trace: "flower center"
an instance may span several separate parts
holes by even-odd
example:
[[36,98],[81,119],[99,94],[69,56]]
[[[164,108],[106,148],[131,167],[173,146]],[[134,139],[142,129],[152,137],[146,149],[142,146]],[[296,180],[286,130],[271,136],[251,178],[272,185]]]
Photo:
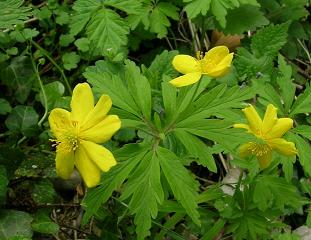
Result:
[[208,59],[204,58],[203,53],[203,52],[198,51],[197,54],[197,58],[199,61],[201,69],[203,73],[206,73],[216,66],[215,62],[210,59]]
[[272,149],[268,144],[264,143],[262,143],[252,142],[249,148],[250,152],[257,157],[265,155],[270,152],[272,151]]
[[78,122],[74,121],[71,122],[71,127],[70,127],[67,129],[55,140],[56,144],[56,151],[58,151],[64,153],[68,153],[74,151],[78,149],[80,143],[79,130],[78,126]]

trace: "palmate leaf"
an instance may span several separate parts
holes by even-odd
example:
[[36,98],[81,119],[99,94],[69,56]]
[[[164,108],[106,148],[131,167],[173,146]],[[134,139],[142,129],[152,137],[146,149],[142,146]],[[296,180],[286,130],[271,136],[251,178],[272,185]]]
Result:
[[102,204],[106,202],[115,190],[121,186],[130,173],[146,154],[148,150],[147,146],[145,146],[138,144],[129,144],[114,153],[115,157],[119,163],[108,172],[102,175],[101,185],[96,188],[90,189],[87,194],[82,203],[86,210],[83,219],[83,223],[86,224],[88,220],[91,216],[95,214]]
[[221,113],[221,111],[235,107],[242,107],[242,101],[250,99],[254,94],[249,88],[244,88],[242,89],[238,86],[229,88],[224,84],[220,84],[204,94],[189,107],[184,113],[180,115],[179,121],[184,123],[185,125],[187,121],[191,121],[194,119],[204,119],[209,117],[217,113]]
[[287,33],[289,25],[289,23],[282,23],[284,24],[275,25],[271,25],[258,31],[253,37],[251,41],[251,46],[252,50],[256,57],[267,56],[273,57],[277,55],[278,52],[287,41]]
[[132,196],[129,204],[129,208],[131,212],[135,214],[134,222],[136,226],[137,239],[143,239],[150,234],[149,230],[151,227],[151,218],[156,218],[158,211],[158,204],[162,204],[164,199],[164,195],[160,179],[160,169],[159,160],[154,152],[148,152],[138,166],[132,175],[129,179],[125,187],[125,190],[121,196],[121,200],[127,199]]
[[[117,74],[118,73],[112,70],[112,69],[106,61],[97,61],[95,66],[88,67],[83,74],[87,79],[90,84],[92,84],[94,92],[98,94],[108,94],[112,99],[114,105],[134,115],[139,116],[139,110],[133,98],[130,94],[127,88],[122,80]],[[122,66],[118,69],[121,71],[124,70]]]
[[160,2],[152,11],[150,15],[150,31],[156,33],[157,33],[158,38],[162,38],[167,35],[167,28],[171,26],[170,22],[168,18],[168,17],[178,21],[179,16],[178,13],[178,8],[172,4],[167,2]]
[[302,206],[302,199],[293,185],[289,183],[283,178],[276,176],[266,175],[262,175],[257,178],[255,184],[253,196],[253,200],[257,205],[260,210],[265,211],[272,208],[278,208],[283,211],[285,206],[289,206],[296,209]]
[[[105,7],[105,3],[100,1],[94,0],[79,0],[75,2],[73,9],[76,11],[72,18],[70,26],[70,32],[72,35],[76,35],[84,29],[93,49],[98,52],[102,55],[108,55],[111,53],[115,54],[119,52],[120,48],[121,47],[127,44],[127,34],[129,33],[129,29],[128,25],[123,18],[114,11]],[[121,8],[125,10],[126,6],[125,2],[110,0],[112,1],[107,1],[107,5],[116,7]],[[132,12],[134,8],[130,8],[129,12]]]
[[126,45],[127,41],[127,35],[129,32],[129,28],[126,23],[118,14],[113,11],[109,9],[104,8],[96,12],[93,17],[92,17],[86,30],[87,37],[91,41],[91,45],[97,49],[104,55],[110,52],[117,53],[121,46]]
[[307,86],[307,87],[302,94],[299,95],[296,100],[292,106],[290,114],[290,116],[294,116],[295,114],[304,113],[310,113],[311,111],[311,86]]
[[211,171],[213,172],[217,172],[217,168],[213,157],[212,154],[211,148],[210,148],[203,142],[197,137],[187,132],[180,129],[176,129],[173,134],[177,137],[187,150],[189,154],[193,155],[194,157],[198,158],[197,162],[202,165],[206,167]]
[[[259,6],[250,5],[246,4],[248,5],[243,5],[237,8],[232,9],[228,10],[228,12],[226,16],[226,22],[227,22],[226,26],[224,30],[224,33],[229,34],[242,34],[247,30],[253,31],[257,28],[268,24],[269,20],[265,17],[263,12],[260,10]],[[244,20],[247,19],[247,21]]]
[[205,16],[209,10],[210,10],[215,17],[219,23],[221,27],[225,28],[227,21],[226,22],[226,17],[228,10],[228,9],[232,9],[237,8],[242,4],[247,4],[256,6],[260,6],[259,5],[256,0],[202,0],[184,0],[184,2],[188,3],[185,7],[185,9],[189,18],[194,18],[201,13],[204,17]]
[[310,161],[311,147],[310,143],[300,136],[296,134],[290,133],[288,133],[288,140],[294,142],[298,151],[298,159],[303,168],[305,172],[308,176],[311,176],[311,163]]
[[194,222],[198,225],[200,225],[200,218],[199,220],[200,215],[198,211],[198,205],[196,200],[197,198],[198,183],[190,176],[188,171],[184,167],[176,155],[172,152],[167,149],[158,146],[157,151],[158,158],[160,161],[161,168],[171,188],[175,198],[183,207]]
[[15,25],[18,24],[23,24],[24,21],[28,19],[31,14],[31,7],[24,7],[22,6],[24,2],[23,0],[5,0],[0,2],[0,29],[11,28]]

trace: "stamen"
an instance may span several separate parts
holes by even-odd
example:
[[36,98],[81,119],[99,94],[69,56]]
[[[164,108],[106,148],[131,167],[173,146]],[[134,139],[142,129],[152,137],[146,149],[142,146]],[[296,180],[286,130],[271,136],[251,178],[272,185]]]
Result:
[[252,154],[258,157],[261,156],[265,155],[272,151],[272,149],[268,144],[264,143],[260,144],[262,143],[254,143],[254,141],[250,147],[250,150]]

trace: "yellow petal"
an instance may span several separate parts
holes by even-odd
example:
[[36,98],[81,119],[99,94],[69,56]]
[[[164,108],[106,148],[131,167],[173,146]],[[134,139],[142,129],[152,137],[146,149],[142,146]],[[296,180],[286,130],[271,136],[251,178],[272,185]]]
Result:
[[265,169],[266,168],[270,165],[272,158],[272,153],[273,152],[269,151],[264,154],[258,156],[258,155],[256,156],[258,160],[259,164],[261,168],[261,169]]
[[81,131],[80,136],[83,140],[91,141],[97,143],[103,143],[107,141],[119,130],[121,126],[121,122],[118,116],[114,115],[107,115],[101,122],[88,129],[84,131]]
[[206,74],[212,77],[220,77],[225,75],[230,69],[231,64],[233,56],[233,53],[229,54],[220,62],[220,63],[213,67],[209,67],[205,73]]
[[112,105],[112,103],[111,98],[107,95],[102,95],[97,103],[93,109],[93,110],[90,111],[81,125],[81,128],[84,130],[88,129],[94,126],[104,119],[109,111]]
[[192,72],[194,73],[189,73],[185,75],[178,77],[170,81],[170,83],[176,87],[181,87],[193,84],[200,80],[202,74],[200,73],[202,72]]
[[211,49],[205,54],[204,59],[208,61],[211,61],[212,63],[217,65],[218,64],[229,54],[229,49],[225,46],[218,46]]
[[200,70],[200,66],[198,60],[197,60],[191,56],[187,55],[179,55],[175,56],[172,62],[173,65],[176,70],[181,73],[184,74],[201,71]]
[[72,151],[67,153],[66,154],[62,152],[57,152],[55,162],[56,160],[56,171],[58,176],[64,179],[68,179],[71,175],[74,169],[74,152]]
[[274,138],[278,138],[282,137],[285,133],[293,127],[293,120],[289,118],[280,118],[279,120],[278,118],[275,124],[271,130],[267,133],[269,137]]
[[243,158],[244,158],[252,154],[252,150],[251,152],[253,144],[254,143],[248,142],[250,143],[246,143],[240,146],[239,151],[240,156]]
[[262,126],[262,121],[255,108],[251,105],[249,107],[245,108],[242,110],[244,113],[248,121],[251,131],[257,134],[259,134],[261,130]]
[[248,125],[246,124],[234,124],[233,127],[236,128],[240,128],[248,130],[250,133],[250,129]]
[[111,167],[115,166],[117,162],[116,161],[113,155],[109,150],[102,146],[98,144],[88,141],[83,141],[82,140],[81,145],[85,150],[88,156],[97,166],[99,168],[103,171],[108,171]]
[[297,150],[294,143],[293,142],[289,142],[284,139],[280,138],[274,138],[276,139],[272,139],[268,140],[268,144],[275,150],[281,154],[288,156],[291,156],[297,154]]
[[88,156],[85,151],[83,147],[79,147],[77,151],[75,153],[75,164],[83,179],[87,187],[91,188],[99,184],[100,180],[100,170],[92,161]]
[[277,108],[276,108],[271,104],[269,104],[266,109],[265,115],[263,121],[263,127],[262,129],[263,133],[266,133],[271,130],[274,125],[276,124],[277,120]]
[[62,134],[67,129],[71,127],[70,114],[70,112],[60,108],[56,108],[51,111],[51,112],[48,119],[49,120],[49,124],[52,132],[56,138],[59,138]]
[[81,84],[77,84],[73,91],[73,93],[71,101],[71,105],[72,113],[71,111],[72,116],[72,120],[82,123],[85,118],[90,111],[94,108],[94,100],[92,92],[90,87],[88,83],[79,83]]

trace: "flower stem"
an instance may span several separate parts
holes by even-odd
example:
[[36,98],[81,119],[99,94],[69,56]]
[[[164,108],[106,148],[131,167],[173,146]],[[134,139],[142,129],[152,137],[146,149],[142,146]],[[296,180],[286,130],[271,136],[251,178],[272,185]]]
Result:
[[32,64],[34,70],[39,83],[40,88],[42,92],[43,101],[44,103],[44,107],[45,109],[44,114],[40,120],[39,119],[38,126],[41,127],[41,125],[47,116],[48,112],[48,105],[46,93],[38,70],[38,66],[35,63],[32,54],[30,56]]
[[45,49],[44,50],[41,46],[31,39],[30,42],[39,50],[47,57],[50,61],[58,70],[61,74],[67,88],[68,92],[72,95],[72,90],[68,80],[64,73],[63,69],[58,65]]

